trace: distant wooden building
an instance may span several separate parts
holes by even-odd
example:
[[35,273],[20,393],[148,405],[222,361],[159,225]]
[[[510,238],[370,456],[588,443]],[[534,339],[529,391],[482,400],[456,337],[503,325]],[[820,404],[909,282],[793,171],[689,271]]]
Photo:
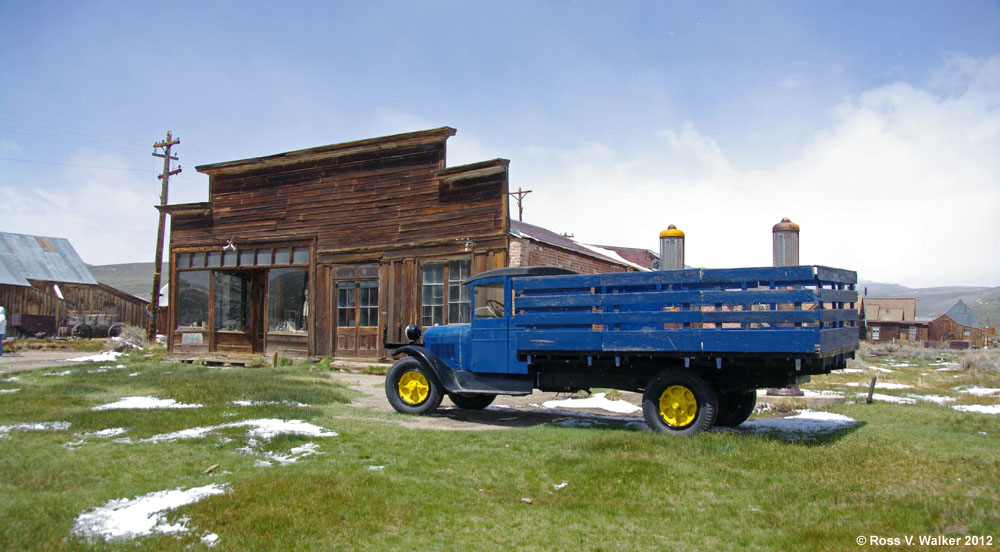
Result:
[[[84,324],[99,322],[104,330],[114,322],[143,327],[147,318],[147,301],[98,282],[67,239],[0,232],[0,305],[5,307],[8,319],[8,334],[14,336],[27,336],[42,333],[53,335],[63,328]],[[88,333],[97,337],[97,327],[87,327]]]
[[401,342],[407,324],[431,325],[470,321],[470,298],[462,282],[480,272],[509,265],[554,264],[584,271],[638,270],[637,266],[612,253],[589,248],[537,227],[508,219],[508,160],[500,159],[446,168],[446,140],[457,131],[443,128],[324,146],[255,158],[196,167],[209,176],[209,202],[162,206],[171,217],[170,255],[169,350],[173,355],[212,356],[280,355],[385,358],[386,343]]
[[916,298],[876,298],[862,297],[859,305],[866,332],[865,339],[872,343],[922,342],[928,340],[929,322],[916,320]]
[[960,299],[955,305],[944,314],[930,322],[929,340],[954,348],[981,348],[985,345],[988,333],[987,328],[981,328],[978,315]]

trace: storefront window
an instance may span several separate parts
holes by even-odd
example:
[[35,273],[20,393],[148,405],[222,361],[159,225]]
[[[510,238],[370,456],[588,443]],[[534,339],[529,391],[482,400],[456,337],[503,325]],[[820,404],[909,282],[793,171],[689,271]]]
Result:
[[178,306],[178,329],[190,329],[207,330],[209,314],[209,271],[203,270],[199,271],[190,271],[178,272],[177,296]]
[[356,317],[356,286],[355,282],[341,282],[337,284],[338,296],[338,327],[343,328],[355,327]]
[[443,319],[444,307],[444,263],[425,263],[422,268],[422,310],[421,325],[426,327],[445,323]]
[[215,329],[225,331],[248,332],[250,281],[249,274],[217,271],[215,275],[215,293],[214,297],[215,313]]
[[470,322],[470,303],[469,288],[462,283],[471,276],[471,260],[466,260],[449,261],[448,285],[449,289],[448,309],[448,324]]
[[290,268],[270,269],[268,283],[268,329],[272,332],[295,333],[303,334],[307,333],[309,312],[308,297],[308,271],[304,269]]

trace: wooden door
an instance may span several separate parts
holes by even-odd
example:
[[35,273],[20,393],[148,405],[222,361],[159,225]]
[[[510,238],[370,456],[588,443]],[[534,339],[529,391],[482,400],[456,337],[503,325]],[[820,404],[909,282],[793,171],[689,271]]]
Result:
[[335,344],[337,357],[363,358],[377,357],[379,352],[378,279],[352,279],[336,281],[334,287],[336,300],[334,318],[337,322]]

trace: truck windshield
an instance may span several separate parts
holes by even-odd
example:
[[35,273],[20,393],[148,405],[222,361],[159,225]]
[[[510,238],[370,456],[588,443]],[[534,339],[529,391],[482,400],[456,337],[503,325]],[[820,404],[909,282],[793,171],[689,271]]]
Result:
[[504,314],[504,287],[502,281],[479,284],[474,287],[474,305],[475,303],[474,315],[475,319],[492,318],[503,318]]

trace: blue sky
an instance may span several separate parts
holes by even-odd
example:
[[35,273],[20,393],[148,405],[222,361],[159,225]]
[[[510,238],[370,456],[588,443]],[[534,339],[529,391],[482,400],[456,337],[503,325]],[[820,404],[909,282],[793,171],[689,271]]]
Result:
[[445,125],[459,129],[449,143],[449,165],[501,157],[510,159],[511,186],[534,190],[525,202],[525,220],[594,243],[656,248],[656,234],[672,222],[688,234],[688,264],[710,267],[770,264],[770,227],[786,215],[802,225],[802,261],[856,269],[863,278],[911,285],[1000,285],[996,243],[1000,225],[1000,2],[286,2],[199,2],[145,3],[0,0],[0,231],[68,237],[88,263],[151,261],[155,238],[159,161],[148,154],[169,128],[180,138],[181,177],[171,180],[171,203],[207,200],[207,180],[193,166]]

